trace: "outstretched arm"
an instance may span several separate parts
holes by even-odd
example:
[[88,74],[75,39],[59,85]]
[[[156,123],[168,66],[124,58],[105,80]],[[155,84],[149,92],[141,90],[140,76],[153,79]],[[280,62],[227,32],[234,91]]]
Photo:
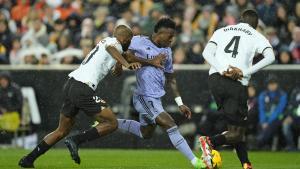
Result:
[[115,59],[121,64],[125,67],[129,69],[133,69],[134,70],[140,68],[141,64],[140,66],[140,63],[136,62],[129,64],[125,59],[114,46],[110,45],[109,44],[106,48],[106,51]]
[[167,80],[167,84],[170,89],[171,89],[173,94],[175,98],[175,101],[179,107],[181,113],[183,113],[186,117],[186,118],[190,119],[191,117],[191,112],[190,108],[183,104],[183,102],[180,96],[180,94],[177,86],[177,82],[175,76],[175,74],[173,73],[165,73],[166,78]]
[[154,66],[159,68],[163,68],[163,64],[166,59],[166,55],[161,53],[162,54],[160,54],[153,59],[145,59],[135,56],[135,54],[131,51],[129,50],[125,52],[124,51],[123,55],[129,63],[135,62],[139,62],[140,63],[144,66]]

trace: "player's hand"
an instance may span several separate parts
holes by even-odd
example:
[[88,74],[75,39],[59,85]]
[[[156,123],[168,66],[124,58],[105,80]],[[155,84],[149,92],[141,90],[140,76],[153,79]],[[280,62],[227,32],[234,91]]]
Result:
[[123,71],[122,64],[118,62],[117,62],[113,69],[111,73],[113,75],[111,76],[117,77],[121,75]]
[[184,114],[187,119],[191,119],[191,115],[192,115],[190,108],[185,105],[183,105],[179,106],[179,108],[180,112]]
[[230,65],[228,69],[226,70],[228,71],[224,71],[223,74],[225,76],[230,78],[234,80],[241,80],[243,76],[243,74],[241,70],[239,68],[235,67],[234,67]]
[[133,70],[135,70],[141,68],[141,64],[138,62],[133,62],[135,63],[130,63],[128,67],[126,68]]
[[164,68],[164,64],[166,60],[166,56],[167,58],[166,54],[162,53],[161,53],[155,57],[154,58],[150,60],[150,64],[158,68],[164,69],[162,68]]

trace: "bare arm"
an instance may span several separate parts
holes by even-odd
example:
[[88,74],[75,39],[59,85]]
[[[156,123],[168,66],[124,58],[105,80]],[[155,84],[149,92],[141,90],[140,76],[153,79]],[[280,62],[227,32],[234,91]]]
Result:
[[135,56],[135,54],[131,51],[129,50],[125,52],[124,53],[123,55],[129,63],[135,62],[139,62],[140,63],[144,66],[154,66],[159,68],[163,68],[163,62],[165,61],[166,57],[166,55],[164,54],[160,54],[153,59],[145,59]]
[[165,73],[165,74],[167,81],[167,85],[172,91],[173,95],[175,98],[180,96],[179,90],[178,90],[176,78],[174,73]]
[[186,118],[190,119],[191,117],[191,113],[192,115],[190,108],[183,104],[177,85],[177,80],[176,82],[175,74],[173,73],[165,73],[166,78],[167,80],[167,84],[170,89],[171,89],[173,94],[175,98],[175,100],[179,108],[180,112],[184,114]]
[[114,46],[109,45],[109,46],[106,47],[106,51],[115,59],[118,61],[116,62],[118,62],[124,66],[124,67],[129,68],[130,65],[129,64],[125,59]]

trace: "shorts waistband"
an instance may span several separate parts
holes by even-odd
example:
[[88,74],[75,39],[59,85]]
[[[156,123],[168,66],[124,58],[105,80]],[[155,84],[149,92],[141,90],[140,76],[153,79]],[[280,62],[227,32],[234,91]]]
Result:
[[69,80],[74,80],[74,81],[82,83],[90,87],[91,88],[93,88],[91,89],[95,91],[97,87],[96,85],[90,82],[82,82],[77,80],[72,77],[70,77]]

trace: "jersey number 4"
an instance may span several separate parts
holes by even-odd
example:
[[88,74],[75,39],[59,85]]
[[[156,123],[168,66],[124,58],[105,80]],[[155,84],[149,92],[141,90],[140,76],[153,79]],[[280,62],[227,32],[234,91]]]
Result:
[[[226,54],[227,53],[232,53],[232,57],[235,58],[236,58],[236,56],[238,53],[238,47],[240,39],[240,36],[234,36],[227,45],[224,50]],[[233,50],[229,49],[233,46]]]

